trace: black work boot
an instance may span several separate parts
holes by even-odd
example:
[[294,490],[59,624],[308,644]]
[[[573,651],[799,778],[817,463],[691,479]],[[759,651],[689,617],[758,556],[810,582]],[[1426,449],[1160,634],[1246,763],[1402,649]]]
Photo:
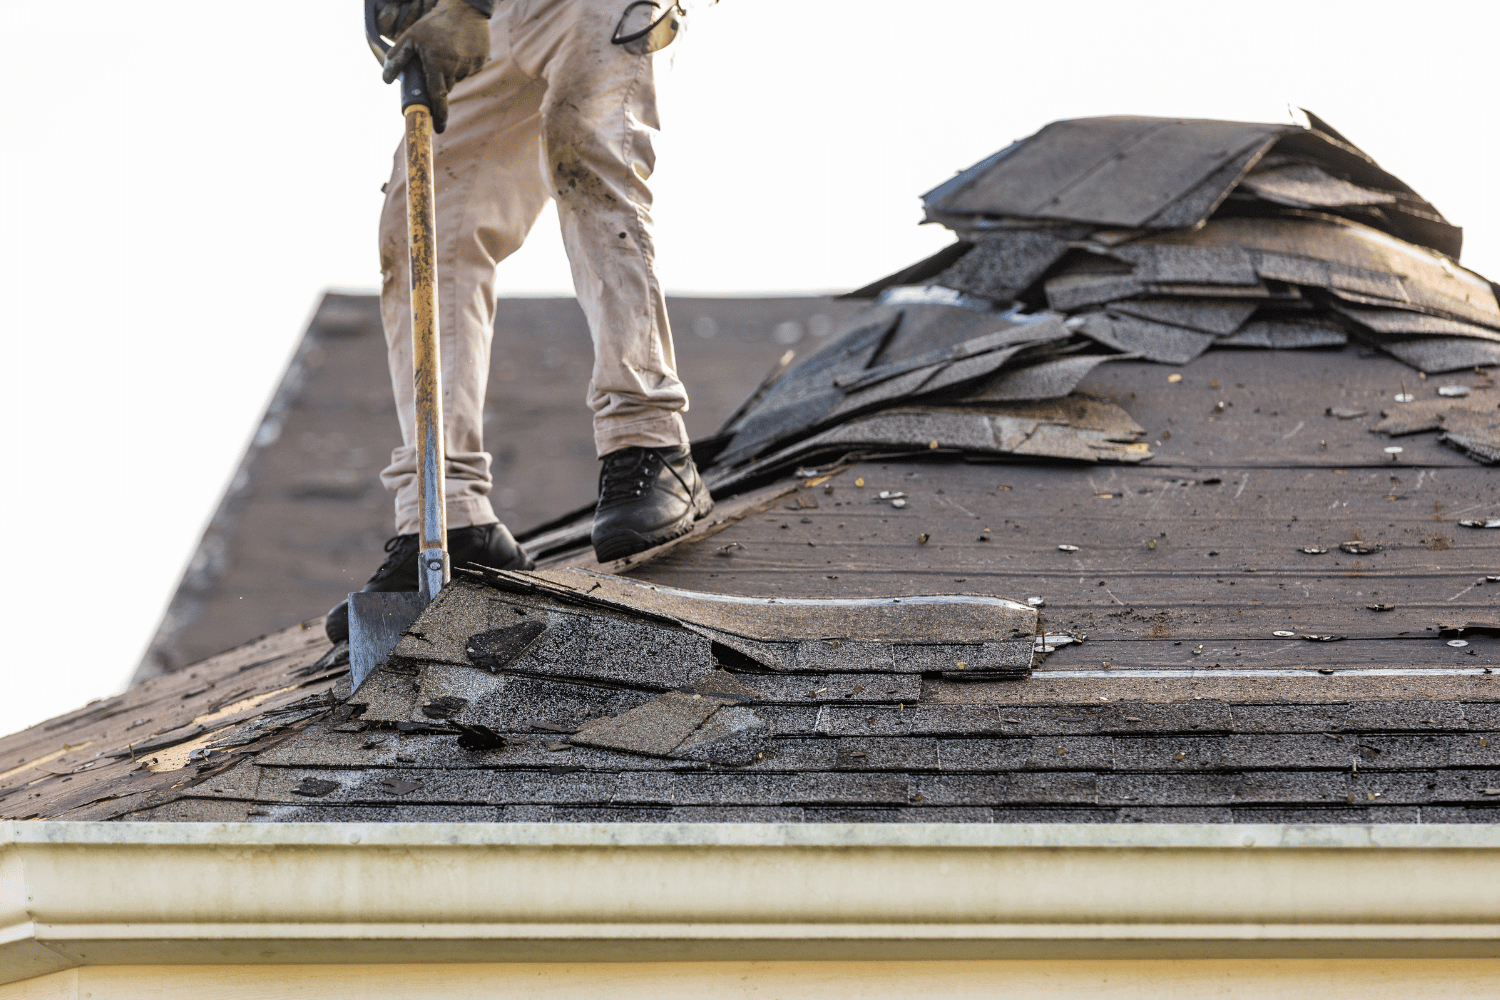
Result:
[[[501,569],[528,570],[535,565],[501,522],[453,529],[448,532],[447,542],[451,565],[455,567],[476,565]],[[385,545],[386,559],[362,588],[360,592],[414,592],[418,590],[417,567],[420,543],[416,533],[393,536]],[[329,639],[336,644],[348,638],[348,600],[331,609],[325,620],[325,629]]]
[[669,448],[628,447],[604,455],[599,481],[599,496],[591,539],[599,562],[614,561],[656,546],[687,533],[693,523],[713,510],[713,502],[700,478],[686,445]]

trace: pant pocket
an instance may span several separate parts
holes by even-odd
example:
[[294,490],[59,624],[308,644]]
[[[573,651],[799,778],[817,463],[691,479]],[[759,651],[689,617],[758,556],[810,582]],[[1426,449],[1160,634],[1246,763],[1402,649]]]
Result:
[[633,0],[626,7],[611,37],[611,42],[633,55],[644,55],[661,50],[674,42],[685,26],[685,11],[676,1],[668,4],[663,12],[663,4],[657,0]]

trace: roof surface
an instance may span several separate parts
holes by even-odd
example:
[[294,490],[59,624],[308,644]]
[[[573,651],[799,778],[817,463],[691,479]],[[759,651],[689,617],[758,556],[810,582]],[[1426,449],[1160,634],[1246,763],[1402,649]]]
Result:
[[[1020,218],[1004,247],[979,242],[901,280],[950,281],[976,252],[999,254],[974,272],[988,286],[892,285],[804,359],[785,359],[695,452],[719,507],[688,536],[627,561],[594,563],[587,507],[521,534],[540,571],[463,573],[406,632],[388,662],[351,695],[346,651],[326,648],[316,619],[0,743],[0,816],[182,820],[1173,822],[1491,822],[1500,816],[1500,628],[1493,609],[1500,591],[1500,497],[1494,487],[1497,386],[1484,368],[1431,377],[1411,365],[1412,351],[1484,349],[1500,318],[1489,283],[1443,255],[1347,217],[1290,215],[1261,206],[1255,215],[1213,216],[1103,240],[1097,227],[1058,235],[1048,219]],[[1376,167],[1337,171],[1331,153],[1320,168],[1330,180],[1416,196]],[[1333,226],[1339,246],[1384,248],[1359,266],[1324,259],[1328,240],[1297,241]],[[1256,322],[1333,335],[1235,338]],[[1064,305],[1057,296],[1101,285],[1103,297]],[[990,159],[947,193],[1016,158]],[[1302,141],[1337,152],[1348,144],[1325,135]],[[1204,183],[1180,170],[1184,193]]]
[[[579,697],[516,693],[501,749],[465,751],[453,729],[416,706],[405,721],[364,722],[334,697],[342,669],[313,669],[326,650],[315,621],[0,742],[0,809],[6,817],[183,819],[814,819],[1489,822],[1496,817],[1500,742],[1500,640],[1471,633],[1466,647],[1449,647],[1438,626],[1492,616],[1500,571],[1490,530],[1459,527],[1474,514],[1497,514],[1491,473],[1425,437],[1391,463],[1365,423],[1326,415],[1329,405],[1379,407],[1406,370],[1395,361],[1344,352],[1213,352],[1184,367],[1176,384],[1162,367],[1130,361],[1102,367],[1082,388],[1123,405],[1154,435],[1175,431],[1147,466],[976,464],[957,457],[856,462],[815,487],[791,477],[720,506],[719,522],[629,569],[629,578],[691,590],[760,595],[867,596],[969,591],[1045,599],[1040,634],[1087,634],[1041,659],[1028,680],[965,681],[913,674],[736,672],[759,696],[744,702],[766,728],[752,764],[722,764],[575,745],[569,731],[663,696],[665,685],[592,678],[551,681]],[[189,754],[223,739],[241,745],[198,762]],[[1336,547],[1358,536],[1382,550],[1358,557]],[[1274,631],[1348,636],[1335,643],[1274,636]],[[875,499],[881,490],[907,493],[906,508]]]

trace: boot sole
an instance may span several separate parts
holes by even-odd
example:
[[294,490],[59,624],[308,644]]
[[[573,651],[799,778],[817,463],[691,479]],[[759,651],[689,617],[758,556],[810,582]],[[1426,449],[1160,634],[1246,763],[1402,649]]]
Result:
[[709,498],[704,506],[696,505],[680,519],[665,528],[644,535],[633,531],[620,531],[593,543],[597,561],[602,563],[615,561],[656,547],[687,534],[695,522],[704,518],[713,511],[713,500]]

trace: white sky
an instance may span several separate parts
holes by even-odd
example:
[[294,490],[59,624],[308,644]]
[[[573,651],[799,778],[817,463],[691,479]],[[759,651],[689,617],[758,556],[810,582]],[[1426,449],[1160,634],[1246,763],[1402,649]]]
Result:
[[[0,502],[14,538],[3,585],[6,631],[0,734],[120,691],[137,662],[323,287],[372,288],[377,280],[373,229],[400,122],[394,89],[381,86],[353,0],[265,4],[171,0],[126,4],[76,0],[67,4],[6,2],[8,105],[0,167],[6,384],[0,398],[13,461]],[[1494,4],[1262,0],[1258,5],[1080,0],[1070,3],[725,0],[695,14],[688,36],[674,47],[656,181],[661,275],[670,291],[740,293],[849,289],[914,261],[949,241],[945,231],[919,227],[919,194],[976,160],[1056,118],[1132,114],[1286,121],[1288,103],[1313,109],[1467,229],[1467,265],[1500,275],[1500,202],[1493,195],[1497,141],[1492,121]],[[570,279],[550,211],[525,249],[501,269],[501,294],[567,293]]]

